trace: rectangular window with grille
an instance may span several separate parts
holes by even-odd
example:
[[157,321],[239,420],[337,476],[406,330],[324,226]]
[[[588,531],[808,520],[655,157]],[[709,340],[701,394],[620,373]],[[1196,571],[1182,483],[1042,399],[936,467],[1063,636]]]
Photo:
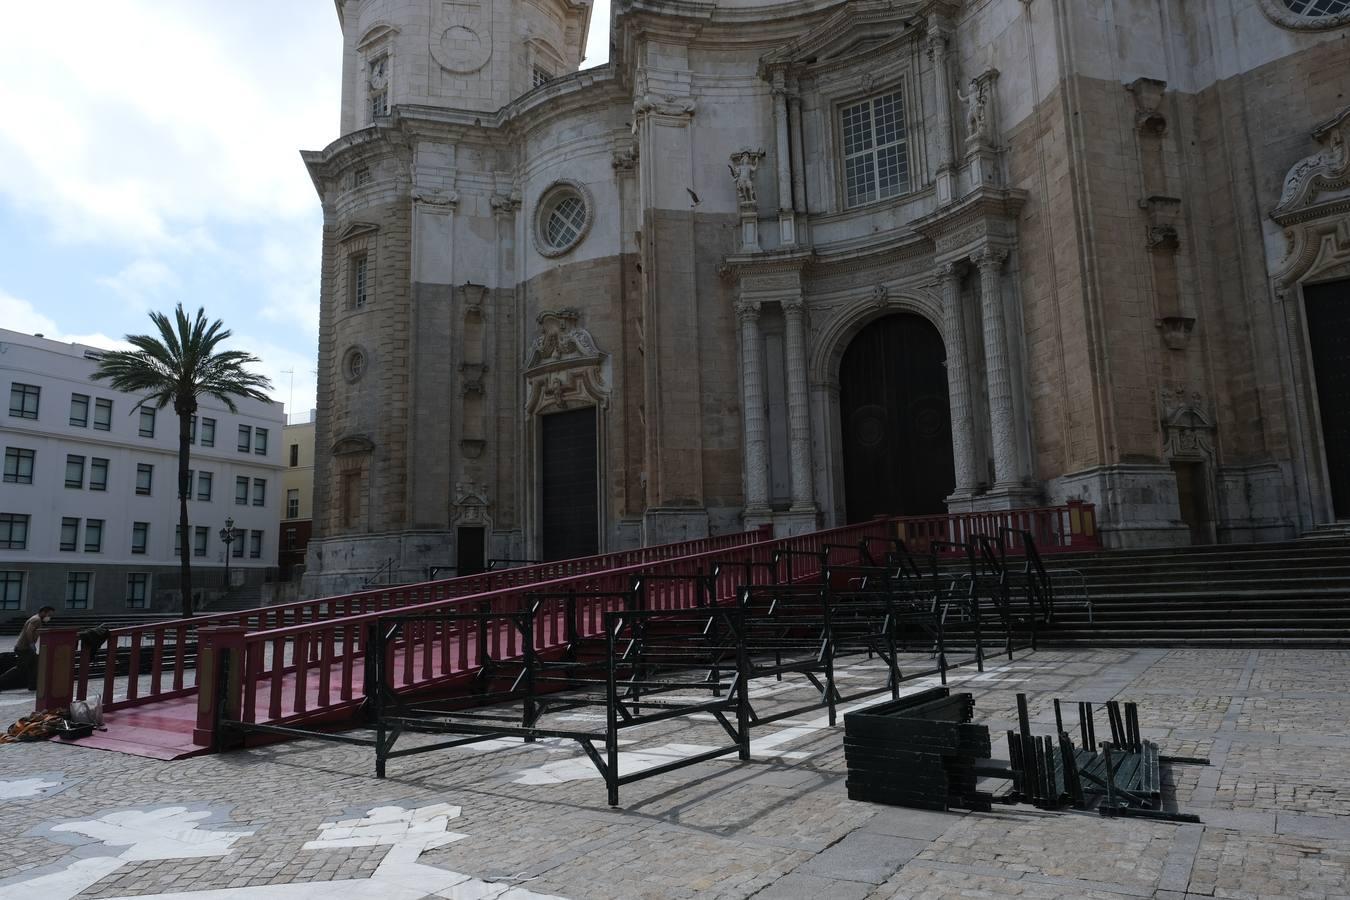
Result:
[[88,423],[90,396],[74,393],[71,396],[71,404],[69,420],[70,425],[76,427],[87,427]]
[[289,447],[289,467],[298,467],[299,455],[299,444],[291,444]]
[[147,550],[149,526],[149,522],[133,522],[131,553],[139,555],[146,554]]
[[60,550],[64,552],[76,552],[78,545],[79,517],[63,517],[61,521]]
[[266,479],[255,479],[253,481],[253,505],[261,507],[265,505]]
[[95,401],[93,426],[95,430],[111,431],[112,409],[112,399],[98,398]]
[[129,573],[127,580],[126,607],[132,609],[144,609],[148,603],[149,573]]
[[299,489],[287,489],[287,507],[286,518],[299,518]]
[[205,557],[208,551],[209,529],[205,526],[196,526],[194,536],[194,557]]
[[66,464],[65,487],[79,489],[84,487],[84,473],[85,457],[81,455],[68,454]]
[[16,382],[11,384],[9,416],[34,420],[38,419],[40,394],[40,387]]
[[143,437],[153,438],[155,433],[155,428],[156,410],[152,408],[141,407],[139,419],[139,435]]
[[259,427],[255,429],[254,436],[254,452],[258,455],[266,455],[268,448],[268,429]]
[[236,529],[236,536],[231,546],[231,550],[233,558],[243,558],[245,553],[245,529]]
[[210,501],[212,495],[213,473],[209,472],[199,472],[197,476],[197,493],[196,498],[200,501]]
[[24,573],[20,571],[0,571],[0,609],[7,610],[18,610],[22,608],[23,600]]
[[909,191],[909,169],[903,99],[899,90],[842,107],[840,111],[846,205],[852,207],[896,196]]
[[252,443],[252,430],[250,426],[241,424],[238,428],[237,451],[246,453],[250,451]]
[[201,445],[204,447],[213,447],[215,439],[216,419],[203,417],[201,424],[202,429],[201,434]]
[[236,494],[235,501],[236,505],[248,505],[249,483],[249,479],[244,476],[236,476]]
[[532,88],[536,88],[552,80],[552,75],[546,70],[538,66],[534,66],[532,72]]
[[360,254],[350,258],[351,304],[354,308],[364,308],[368,299],[369,276],[368,265],[368,254]]
[[30,518],[29,514],[0,513],[0,549],[23,550],[26,546]]
[[189,417],[189,443],[195,445],[197,441],[198,418],[195,414]]
[[65,608],[70,609],[88,609],[92,582],[92,572],[69,572],[67,578],[65,601]]
[[107,491],[109,464],[109,459],[94,457],[90,461],[89,490],[94,491]]
[[85,532],[84,551],[94,553],[101,552],[101,548],[104,525],[104,519],[85,519]]
[[258,559],[262,557],[263,539],[263,531],[259,530],[255,530],[250,532],[249,549],[249,557],[253,559]]
[[35,455],[35,451],[24,448],[6,447],[3,481],[7,483],[24,484],[32,484]]
[[149,464],[137,464],[137,476],[135,493],[138,495],[150,495],[152,487],[153,465]]

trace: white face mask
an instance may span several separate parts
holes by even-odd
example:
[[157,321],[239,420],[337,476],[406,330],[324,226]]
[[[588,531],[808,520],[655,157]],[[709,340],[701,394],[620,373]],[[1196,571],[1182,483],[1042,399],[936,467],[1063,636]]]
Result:
[[41,617],[41,623],[45,624],[50,621],[51,615],[49,614]]

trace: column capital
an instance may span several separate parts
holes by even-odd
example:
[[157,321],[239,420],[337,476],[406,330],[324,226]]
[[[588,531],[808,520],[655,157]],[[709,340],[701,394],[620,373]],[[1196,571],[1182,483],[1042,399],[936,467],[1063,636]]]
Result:
[[734,303],[734,307],[738,320],[743,322],[750,321],[758,321],[761,313],[761,305],[760,301],[754,300],[739,300]]
[[785,314],[801,314],[805,312],[806,305],[804,299],[800,294],[785,297],[779,300],[780,305]]
[[959,261],[951,261],[938,264],[935,268],[936,274],[940,282],[949,282],[959,280],[964,268],[963,264]]
[[988,270],[998,271],[1010,255],[1006,248],[990,246],[985,246],[972,253],[970,259],[980,269],[982,273]]
[[950,36],[948,31],[940,27],[933,27],[931,23],[926,38],[926,52],[930,61],[945,59]]

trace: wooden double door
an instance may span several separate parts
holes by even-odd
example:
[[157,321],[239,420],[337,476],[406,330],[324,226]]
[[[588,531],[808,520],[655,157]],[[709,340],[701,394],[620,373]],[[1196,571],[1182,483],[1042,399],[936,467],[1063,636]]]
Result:
[[872,322],[856,336],[845,351],[840,368],[840,404],[846,513],[848,522],[864,521],[876,515],[921,515],[942,513],[955,484],[944,345],[939,331],[926,319],[914,314],[894,314]]
[[1325,456],[1335,517],[1339,520],[1350,520],[1350,279],[1304,286],[1305,307]]
[[540,416],[541,540],[543,560],[556,560],[595,555],[599,547],[597,431],[596,411],[594,406]]

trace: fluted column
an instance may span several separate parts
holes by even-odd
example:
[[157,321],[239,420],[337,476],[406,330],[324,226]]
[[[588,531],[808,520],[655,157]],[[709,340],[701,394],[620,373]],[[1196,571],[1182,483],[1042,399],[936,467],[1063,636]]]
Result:
[[797,511],[814,510],[814,496],[811,461],[811,434],[807,380],[807,360],[805,334],[805,304],[801,297],[782,301],[785,324],[785,347],[787,363],[792,500],[792,510]]
[[793,210],[799,214],[804,214],[806,210],[804,167],[803,129],[800,92],[794,79],[788,95],[789,107],[789,121],[792,157],[791,162],[791,170],[793,193]]
[[741,332],[741,372],[743,391],[743,414],[745,449],[746,512],[768,514],[768,465],[766,447],[766,424],[764,386],[759,325],[760,305],[756,302],[741,301],[735,305]]
[[787,91],[785,75],[781,70],[774,73],[772,86],[773,104],[776,133],[776,152],[780,240],[783,245],[795,244],[793,210],[790,139],[787,102]]
[[956,263],[948,263],[938,268],[943,301],[944,331],[955,481],[952,497],[962,499],[971,496],[976,482],[974,454],[973,420],[971,415],[967,344],[960,289],[960,269]]
[[986,247],[972,255],[972,260],[978,268],[980,275],[984,344],[996,488],[1020,485],[1021,481],[1017,458],[1018,452],[1015,434],[1008,347],[1001,286],[1001,268],[1008,255],[1006,249]]
[[935,17],[929,20],[928,41],[928,55],[933,64],[934,72],[937,130],[937,195],[939,203],[945,205],[955,199],[955,175],[954,171],[951,87],[948,52],[949,35],[941,26],[943,22]]

